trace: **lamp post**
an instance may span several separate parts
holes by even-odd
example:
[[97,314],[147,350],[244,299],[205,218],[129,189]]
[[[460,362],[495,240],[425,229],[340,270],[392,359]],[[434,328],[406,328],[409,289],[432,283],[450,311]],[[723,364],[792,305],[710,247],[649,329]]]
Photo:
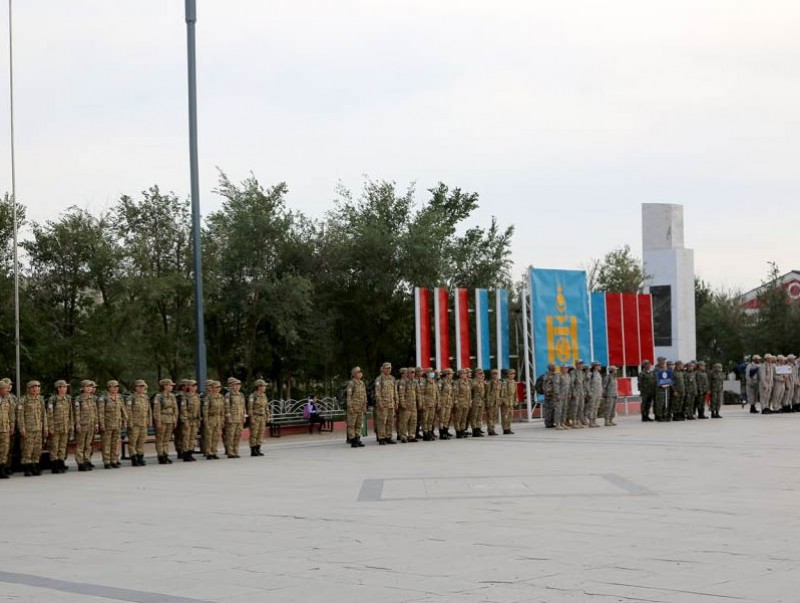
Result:
[[204,391],[207,372],[204,324],[204,311],[201,242],[197,137],[197,107],[196,74],[195,34],[196,12],[196,0],[185,0],[185,17],[187,28],[188,101],[189,109],[190,159],[193,251],[195,290],[196,356],[196,371],[199,391]]

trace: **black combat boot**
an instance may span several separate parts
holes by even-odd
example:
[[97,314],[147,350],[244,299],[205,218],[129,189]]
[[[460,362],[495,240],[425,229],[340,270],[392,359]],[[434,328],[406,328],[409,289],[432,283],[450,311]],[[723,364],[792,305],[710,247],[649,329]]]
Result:
[[32,471],[31,470],[32,465],[30,464],[23,464],[24,474],[25,478],[33,475]]
[[256,447],[255,446],[251,446],[250,448],[251,452],[250,456],[253,457],[258,456],[256,451]]
[[423,433],[422,440],[425,441],[430,441],[431,439],[430,433],[426,431],[426,432]]
[[39,463],[34,463],[32,466],[32,472],[34,476],[40,476],[41,474],[41,469]]
[[104,469],[112,469],[112,467],[110,463],[104,463]]
[[472,433],[473,437],[484,437],[484,434],[480,428],[473,428]]
[[59,463],[61,462],[57,460],[51,462],[51,473],[53,474],[57,474],[61,473]]
[[0,479],[9,479],[9,475],[6,473],[6,469],[5,464],[0,464]]
[[138,466],[139,464],[139,462],[138,455],[133,454],[135,455],[131,455],[130,459],[131,461],[131,466]]
[[144,456],[143,454],[139,454],[138,457],[139,462],[139,466],[145,466],[147,463],[144,458]]
[[350,444],[351,448],[358,448],[358,441],[354,438],[350,440]]

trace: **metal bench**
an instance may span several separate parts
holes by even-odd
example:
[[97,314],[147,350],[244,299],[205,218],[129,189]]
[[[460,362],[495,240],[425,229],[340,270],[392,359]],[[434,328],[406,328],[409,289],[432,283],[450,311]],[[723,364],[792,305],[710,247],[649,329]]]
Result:
[[[269,431],[270,437],[281,438],[281,427],[309,426],[309,430],[314,426],[309,419],[303,417],[303,412],[308,399],[298,400],[290,399],[286,400],[270,400],[270,416]],[[321,431],[333,431],[334,422],[345,418],[345,411],[336,398],[328,397],[317,400],[317,405],[319,409],[319,414],[323,420],[319,425]]]

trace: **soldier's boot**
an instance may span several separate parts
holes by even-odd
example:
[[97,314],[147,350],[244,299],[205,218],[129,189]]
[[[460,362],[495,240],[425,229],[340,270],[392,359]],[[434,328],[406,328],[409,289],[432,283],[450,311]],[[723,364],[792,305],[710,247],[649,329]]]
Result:
[[250,454],[251,457],[253,457],[257,456],[256,451],[256,447],[252,446],[250,448],[251,453]]
[[365,444],[362,442],[360,437],[357,437],[356,440],[357,447],[365,447]]
[[613,418],[609,420],[609,424],[612,426],[616,426],[617,425],[614,421]]
[[145,459],[143,454],[139,454],[138,456],[139,466],[145,466],[147,463]]
[[350,444],[351,448],[358,448],[358,444],[357,439],[354,438],[350,440]]
[[110,463],[104,463],[104,469],[112,469],[112,467]]
[[564,430],[569,429],[562,424],[560,423],[553,429],[558,430]]
[[[139,464],[140,464],[138,455],[134,454],[130,457],[131,462],[131,466],[139,466]],[[80,471],[80,466],[79,469]]]
[[4,464],[0,464],[0,479],[9,479],[9,475],[6,471],[6,465]]
[[423,441],[429,441],[432,439],[427,431],[423,433],[422,438]]
[[[264,456],[264,454],[262,451],[262,447],[260,444],[257,448],[257,452],[258,456]],[[359,441],[360,443],[360,438],[357,438]]]
[[33,466],[30,464],[23,464],[24,474],[25,478],[33,475],[31,468]]
[[36,463],[32,464],[32,472],[34,476],[40,476],[41,474],[41,469],[39,463]]
[[456,438],[457,439],[461,439],[465,436],[463,434],[460,430],[455,430]]
[[596,423],[596,419],[590,419],[589,424],[589,428],[596,428],[600,426]]
[[604,419],[604,426],[611,426],[611,421],[608,419]]
[[379,438],[378,441],[379,445],[386,445],[386,438]]
[[758,412],[755,405],[750,405],[750,411],[748,411],[752,414],[758,414]]
[[473,428],[472,432],[472,436],[475,437],[484,437],[484,434],[480,428]]
[[496,436],[498,435],[496,431],[493,429],[492,429],[488,431],[488,436]]

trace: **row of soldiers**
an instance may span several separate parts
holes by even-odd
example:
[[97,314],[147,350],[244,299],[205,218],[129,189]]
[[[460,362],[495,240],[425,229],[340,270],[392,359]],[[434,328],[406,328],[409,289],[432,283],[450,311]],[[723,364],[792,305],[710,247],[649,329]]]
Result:
[[[723,402],[724,376],[721,364],[717,363],[707,372],[705,361],[669,361],[664,357],[658,357],[656,366],[652,366],[648,360],[644,361],[638,377],[642,401],[641,406],[642,421],[655,421],[660,422],[707,419],[705,412],[707,398],[710,403],[711,418],[722,418],[720,411]],[[652,409],[655,418],[649,417]]]
[[776,356],[766,353],[763,358],[757,354],[752,356],[746,366],[744,375],[746,399],[750,407],[750,412],[756,414],[759,406],[762,414],[800,412],[800,377],[798,372],[800,368],[800,360],[793,354]]
[[26,393],[18,399],[11,393],[11,379],[0,379],[0,480],[11,476],[11,455],[13,436],[20,438],[21,460],[25,476],[41,475],[40,458],[46,441],[53,473],[65,473],[68,442],[75,441],[75,458],[79,471],[93,470],[92,455],[95,436],[100,433],[103,464],[106,469],[119,468],[122,432],[126,430],[132,466],[145,466],[144,449],[149,429],[153,427],[159,464],[170,464],[168,445],[173,437],[177,457],[187,462],[192,462],[197,437],[201,435],[201,450],[206,459],[217,459],[218,445],[222,437],[226,455],[230,458],[239,458],[239,444],[245,423],[249,422],[251,456],[263,456],[261,449],[265,428],[270,419],[266,382],[258,379],[253,392],[246,400],[241,388],[241,380],[228,378],[229,391],[222,396],[220,380],[207,380],[203,401],[197,391],[197,381],[189,379],[182,380],[177,394],[172,392],[176,385],[170,378],[159,381],[159,392],[150,400],[147,381],[135,380],[133,395],[122,396],[118,380],[107,381],[105,395],[96,396],[97,384],[90,380],[81,381],[81,393],[73,397],[67,394],[68,384],[63,380],[54,382],[55,393],[45,400],[41,393],[41,383],[33,379],[26,384]]
[[597,420],[599,413],[604,416],[604,426],[617,426],[614,421],[618,399],[617,378],[618,367],[612,365],[608,367],[607,372],[603,375],[601,363],[594,361],[588,365],[579,359],[572,365],[566,364],[558,367],[553,363],[548,364],[547,371],[542,377],[539,393],[544,394],[543,413],[545,427],[560,430],[599,427]]
[[[510,436],[513,411],[517,401],[516,371],[510,368],[502,380],[499,369],[491,369],[488,381],[482,368],[475,369],[473,378],[471,368],[462,368],[456,373],[447,367],[438,376],[431,367],[402,368],[398,380],[393,376],[391,363],[386,362],[381,365],[381,372],[374,382],[374,426],[379,445],[424,441],[432,441],[436,439],[447,440],[454,436],[458,438],[490,436],[497,436],[496,426],[499,414],[503,434]],[[361,439],[362,425],[367,404],[367,387],[360,367],[353,367],[346,391],[347,415],[347,442],[353,447],[364,447]],[[391,437],[396,430],[397,440]]]

